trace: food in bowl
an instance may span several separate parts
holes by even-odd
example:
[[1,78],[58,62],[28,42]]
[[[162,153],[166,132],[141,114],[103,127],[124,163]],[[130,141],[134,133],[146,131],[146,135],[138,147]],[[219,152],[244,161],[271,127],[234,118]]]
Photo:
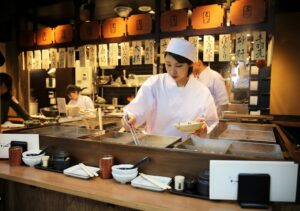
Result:
[[186,121],[188,122],[179,123],[174,126],[179,130],[183,132],[189,133],[193,133],[201,128],[205,123],[205,121],[201,122],[195,121]]

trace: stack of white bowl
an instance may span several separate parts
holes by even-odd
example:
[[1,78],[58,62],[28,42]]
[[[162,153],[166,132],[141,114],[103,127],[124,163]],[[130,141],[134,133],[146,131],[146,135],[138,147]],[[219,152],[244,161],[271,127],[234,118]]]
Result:
[[34,149],[32,150],[26,151],[22,153],[22,159],[25,164],[31,167],[32,167],[41,163],[42,158],[45,154],[46,153],[39,154],[41,155],[28,156],[28,154],[37,154],[41,152],[41,150],[39,149]]
[[131,164],[119,164],[121,165],[116,165],[112,166],[112,174],[114,179],[119,182],[123,184],[124,184],[131,181],[132,180],[138,175],[138,169],[137,167],[132,169],[120,169],[123,168],[129,168],[134,166]]

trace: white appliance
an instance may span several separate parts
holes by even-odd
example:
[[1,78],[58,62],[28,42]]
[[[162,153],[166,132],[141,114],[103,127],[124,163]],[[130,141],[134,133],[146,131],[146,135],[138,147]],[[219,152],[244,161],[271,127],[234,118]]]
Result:
[[76,61],[75,78],[75,82],[76,86],[78,86],[82,88],[86,87],[87,88],[82,91],[82,94],[92,94],[93,90],[93,68],[91,67],[80,67],[80,65],[78,65],[78,61]]
[[298,164],[288,161],[243,161],[221,160],[211,160],[210,163],[209,194],[210,199],[223,200],[237,200],[238,180],[238,173],[256,173],[269,174],[271,179],[270,188],[270,201],[283,202],[295,202],[296,198],[297,184]]

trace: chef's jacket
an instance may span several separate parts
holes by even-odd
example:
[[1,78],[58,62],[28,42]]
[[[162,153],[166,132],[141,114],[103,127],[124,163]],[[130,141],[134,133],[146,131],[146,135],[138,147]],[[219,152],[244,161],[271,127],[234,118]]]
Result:
[[70,100],[68,104],[69,105],[79,106],[80,108],[80,110],[85,110],[94,109],[94,104],[90,97],[82,95],[79,94],[78,99],[76,100]]
[[225,86],[225,82],[222,76],[217,72],[211,69],[209,68],[211,67],[206,67],[200,74],[199,76],[196,76],[200,82],[204,83],[207,86],[211,93],[214,99],[217,109],[219,109],[221,105],[225,105],[229,103],[228,95]]
[[180,136],[184,140],[190,137],[190,134],[182,132],[176,129],[175,124],[194,120],[203,116],[207,121],[208,126],[218,123],[218,118],[216,109],[212,95],[206,86],[192,77],[190,77],[185,87],[178,87],[174,79],[167,73],[152,76],[142,85],[133,101],[124,108],[125,112],[133,113],[136,117],[136,122],[135,126],[139,126],[146,122],[146,130],[147,134],[173,136]]

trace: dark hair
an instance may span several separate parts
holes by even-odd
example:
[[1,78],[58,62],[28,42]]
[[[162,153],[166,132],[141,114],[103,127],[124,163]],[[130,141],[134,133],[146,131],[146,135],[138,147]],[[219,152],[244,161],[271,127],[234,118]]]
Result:
[[199,51],[198,54],[198,59],[202,61],[202,63],[206,66],[208,66],[208,62],[204,62],[203,59],[203,51]]
[[5,73],[0,73],[0,86],[5,85],[7,87],[8,91],[4,94],[2,95],[5,97],[11,98],[10,97],[12,96],[11,91],[12,93],[12,80],[11,76]]
[[67,95],[68,95],[73,92],[78,92],[79,93],[80,92],[84,89],[86,88],[82,88],[82,89],[79,87],[75,85],[71,84],[69,85],[68,85],[66,89]]
[[177,62],[182,63],[187,63],[189,65],[188,74],[188,75],[192,74],[193,70],[193,67],[191,66],[193,63],[192,61],[184,57],[177,54],[176,54],[169,52],[165,52],[165,58],[167,54],[171,55]]

